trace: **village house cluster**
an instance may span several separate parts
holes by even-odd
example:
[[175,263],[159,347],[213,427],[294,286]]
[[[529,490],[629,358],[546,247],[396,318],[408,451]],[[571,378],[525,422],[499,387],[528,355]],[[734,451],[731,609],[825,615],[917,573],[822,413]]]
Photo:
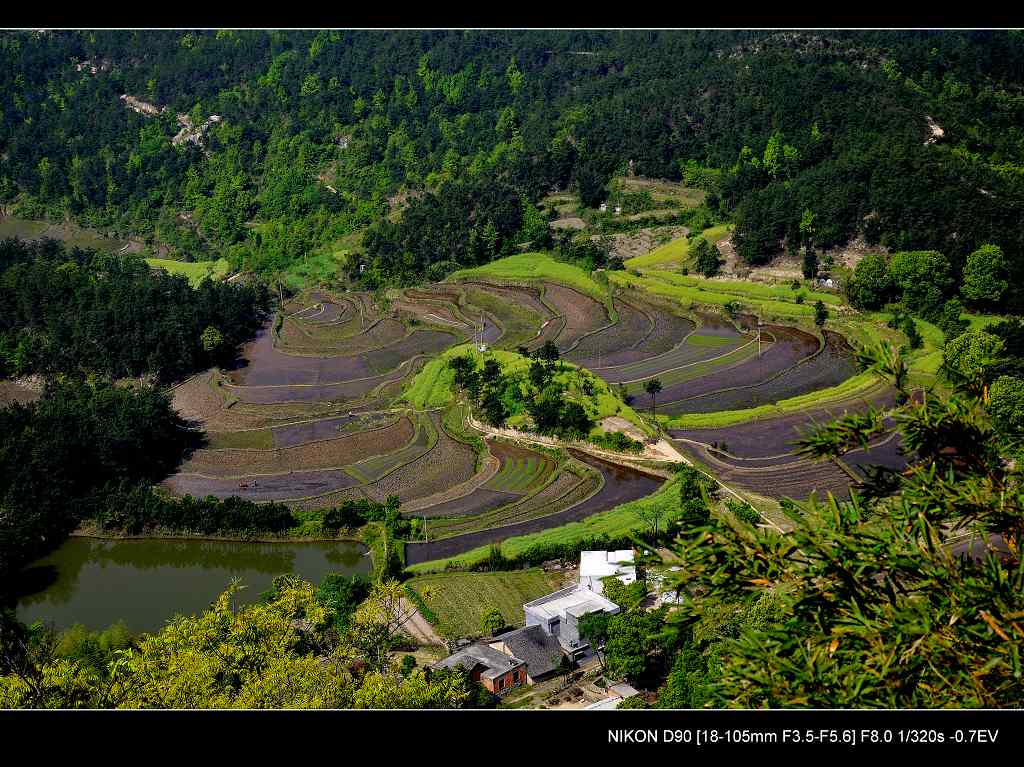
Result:
[[[499,696],[523,685],[531,685],[557,675],[565,660],[584,665],[594,657],[593,648],[579,636],[578,622],[585,615],[599,611],[612,615],[620,613],[620,607],[603,595],[604,579],[614,577],[627,585],[637,581],[633,550],[582,552],[577,583],[524,604],[524,627],[470,644],[434,665],[434,669],[463,667],[490,692]],[[637,693],[627,685],[617,685],[610,688],[609,699],[587,708],[613,708],[618,701]]]

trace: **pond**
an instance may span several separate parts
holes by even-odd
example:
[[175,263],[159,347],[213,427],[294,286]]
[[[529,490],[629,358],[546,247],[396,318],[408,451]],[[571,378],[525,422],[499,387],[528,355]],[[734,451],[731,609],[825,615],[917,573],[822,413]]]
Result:
[[238,602],[255,602],[279,574],[294,573],[316,584],[328,573],[368,574],[372,566],[364,546],[352,541],[263,543],[198,540],[149,539],[115,540],[70,537],[59,550],[34,564],[30,571],[32,579],[46,585],[21,598],[16,609],[18,619],[27,624],[40,619],[61,630],[79,622],[92,630],[101,630],[122,619],[133,632],[159,630],[174,614],[195,614],[207,608],[235,577],[245,585]]

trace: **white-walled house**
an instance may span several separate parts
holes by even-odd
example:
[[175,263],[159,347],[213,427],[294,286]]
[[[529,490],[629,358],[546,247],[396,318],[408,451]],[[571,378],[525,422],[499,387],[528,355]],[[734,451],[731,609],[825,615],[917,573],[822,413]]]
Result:
[[579,572],[579,584],[580,588],[603,594],[603,579],[610,576],[615,576],[623,583],[627,585],[636,582],[636,569],[634,563],[634,553],[632,549],[611,551],[582,551]]

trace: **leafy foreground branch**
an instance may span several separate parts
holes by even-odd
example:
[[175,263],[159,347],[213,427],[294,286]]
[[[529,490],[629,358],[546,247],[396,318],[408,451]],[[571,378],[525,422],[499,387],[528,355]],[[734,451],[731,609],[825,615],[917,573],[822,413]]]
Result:
[[240,586],[234,582],[204,614],[174,617],[161,631],[132,640],[104,635],[87,652],[74,651],[39,623],[28,628],[14,620],[11,612],[0,614],[0,708],[322,708],[458,708],[490,703],[479,687],[460,669],[430,673],[404,665],[401,672],[391,664],[391,653],[400,644],[399,631],[412,613],[402,600],[403,590],[396,581],[379,582],[366,597],[365,585],[356,581],[324,584],[319,590],[293,576],[281,576],[259,603],[236,606]]
[[[723,518],[689,530],[679,542],[685,587],[693,597],[680,610],[679,619],[697,632],[725,606],[769,599],[773,618],[748,625],[718,653],[719,670],[706,684],[708,706],[918,707],[983,707],[1018,706],[1023,695],[1021,653],[1024,642],[1024,566],[1019,555],[1024,537],[1024,489],[1017,466],[1001,458],[1006,446],[989,422],[982,401],[956,394],[946,404],[927,394],[921,402],[910,401],[887,414],[914,460],[904,472],[877,472],[849,502],[810,503],[804,508],[790,506],[799,524],[785,535]],[[859,446],[886,426],[881,413],[870,413],[828,425],[804,442],[804,452],[827,460]],[[902,364],[897,355],[875,352],[875,370],[898,380]],[[984,542],[975,554],[964,541],[967,532]]]

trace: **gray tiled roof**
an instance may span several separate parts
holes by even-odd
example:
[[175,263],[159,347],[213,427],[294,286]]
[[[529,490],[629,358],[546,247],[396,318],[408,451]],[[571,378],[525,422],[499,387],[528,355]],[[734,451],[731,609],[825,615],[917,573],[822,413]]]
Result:
[[484,666],[487,670],[481,674],[482,678],[492,679],[501,675],[512,669],[522,665],[523,661],[517,657],[513,658],[484,644],[473,644],[434,664],[434,668],[453,668],[460,665],[470,671],[478,665]]
[[528,674],[532,677],[537,677],[555,670],[562,655],[561,647],[557,638],[548,634],[538,625],[533,625],[501,635],[498,639],[504,643],[515,657],[519,658],[526,662]]

